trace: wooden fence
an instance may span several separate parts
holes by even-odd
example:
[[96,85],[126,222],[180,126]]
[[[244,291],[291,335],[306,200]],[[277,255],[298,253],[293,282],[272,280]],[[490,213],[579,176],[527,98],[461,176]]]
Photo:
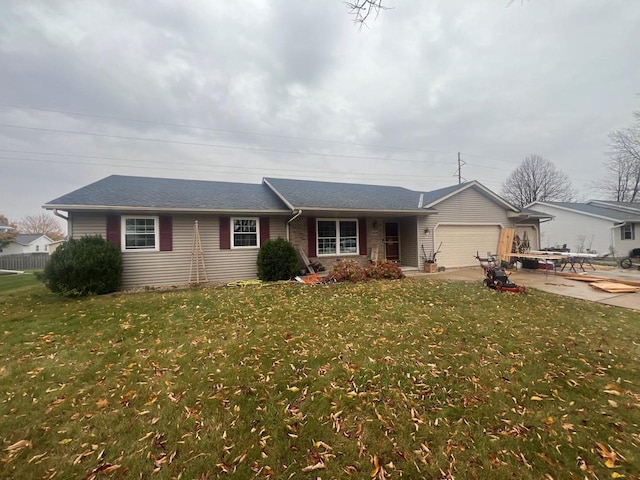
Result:
[[29,254],[0,255],[0,270],[42,270],[48,262],[50,257],[49,253],[32,253]]

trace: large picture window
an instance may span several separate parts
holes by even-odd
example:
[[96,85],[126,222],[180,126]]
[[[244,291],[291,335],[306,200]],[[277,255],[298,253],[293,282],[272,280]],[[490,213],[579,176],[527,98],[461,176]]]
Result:
[[358,225],[357,220],[317,220],[317,249],[318,255],[358,255]]
[[259,224],[257,218],[232,218],[232,233],[231,231],[232,238],[232,248],[255,248],[259,246]]
[[158,217],[142,217],[122,216],[122,243],[124,251],[149,250],[155,251],[159,250],[159,240]]

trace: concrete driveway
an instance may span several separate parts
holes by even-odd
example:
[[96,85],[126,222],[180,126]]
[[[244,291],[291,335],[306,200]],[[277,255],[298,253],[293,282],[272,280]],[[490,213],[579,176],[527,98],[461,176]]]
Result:
[[[588,282],[574,281],[552,272],[546,273],[542,270],[531,270],[523,269],[511,274],[510,279],[517,284],[555,294],[640,311],[640,293],[609,293],[591,287]],[[485,275],[480,266],[448,270],[432,274],[419,274],[434,280],[455,280],[481,283]],[[640,282],[640,272],[636,270],[622,270],[615,267],[608,270],[587,271],[587,274],[610,278],[625,279],[632,279]]]

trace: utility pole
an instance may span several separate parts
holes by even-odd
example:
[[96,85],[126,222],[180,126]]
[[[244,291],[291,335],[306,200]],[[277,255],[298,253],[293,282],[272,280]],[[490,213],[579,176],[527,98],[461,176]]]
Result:
[[458,168],[456,174],[458,178],[458,183],[461,184],[463,180],[463,178],[461,174],[461,169],[465,164],[465,163],[461,158],[461,154],[462,153],[458,152],[458,158],[457,156],[458,164]]

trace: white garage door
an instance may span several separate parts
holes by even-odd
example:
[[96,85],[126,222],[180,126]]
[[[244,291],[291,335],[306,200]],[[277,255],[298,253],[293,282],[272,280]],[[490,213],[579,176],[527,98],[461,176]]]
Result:
[[446,267],[458,267],[479,265],[478,261],[474,258],[478,251],[481,257],[486,257],[487,252],[496,253],[498,245],[500,230],[500,226],[494,225],[440,225],[435,230],[435,241],[436,247],[442,242],[441,250],[436,259],[438,265]]

